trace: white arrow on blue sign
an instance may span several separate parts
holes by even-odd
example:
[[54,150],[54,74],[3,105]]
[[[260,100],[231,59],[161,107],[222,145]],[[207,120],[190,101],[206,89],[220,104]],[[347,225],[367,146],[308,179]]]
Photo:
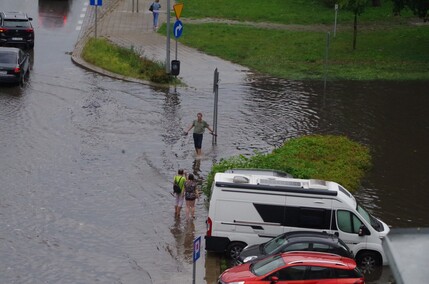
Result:
[[201,242],[201,236],[197,237],[199,238],[194,239],[194,243],[193,258],[194,263],[198,260],[200,256]]
[[90,0],[90,5],[93,6],[102,6],[102,0]]
[[181,36],[183,29],[183,25],[181,21],[180,20],[176,20],[176,21],[173,28],[174,32],[174,36],[177,38],[179,38]]

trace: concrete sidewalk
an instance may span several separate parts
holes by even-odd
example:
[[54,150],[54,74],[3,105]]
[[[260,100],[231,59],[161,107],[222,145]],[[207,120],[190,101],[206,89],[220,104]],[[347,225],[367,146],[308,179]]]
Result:
[[[166,37],[153,31],[152,24],[153,18],[152,14],[148,9],[153,0],[110,0],[103,9],[102,13],[97,12],[97,37],[105,37],[114,43],[127,48],[132,48],[143,56],[154,61],[165,62],[167,41]],[[223,84],[239,84],[244,81],[249,70],[245,67],[211,56],[202,53],[194,49],[177,43],[177,58],[180,62],[180,78],[187,86],[195,88],[212,88],[214,71],[217,67],[220,74],[220,78]],[[94,37],[94,7],[89,5],[86,15],[83,30],[72,54],[72,60],[83,67],[115,78],[147,84],[153,84],[149,82],[123,77],[104,70],[85,62],[80,55],[83,47],[88,38]],[[167,0],[161,0],[161,12],[159,18],[159,25],[166,22],[167,10],[166,12]],[[170,60],[176,59],[176,40],[170,39]],[[183,21],[183,34],[186,34],[186,21]],[[173,13],[169,21],[173,24],[176,20]],[[183,10],[187,9],[185,4]],[[174,1],[170,1],[173,6]]]

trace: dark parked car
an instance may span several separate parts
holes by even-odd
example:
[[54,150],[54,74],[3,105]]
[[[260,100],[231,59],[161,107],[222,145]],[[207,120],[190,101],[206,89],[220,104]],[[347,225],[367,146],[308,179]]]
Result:
[[220,276],[218,280],[218,284],[250,284],[265,283],[290,284],[294,283],[305,284],[340,284],[365,284],[364,276],[358,268],[355,261],[353,259],[332,254],[315,252],[286,252],[286,253],[274,255],[260,260],[253,263],[247,263],[230,268],[224,271]]
[[22,84],[28,79],[30,72],[30,58],[29,54],[18,48],[12,47],[0,47],[0,83],[17,83]]
[[290,251],[312,251],[330,253],[346,257],[353,258],[353,254],[345,243],[335,235],[321,232],[301,231],[295,231],[282,234],[267,242],[260,244],[248,246],[242,250],[235,264],[239,264],[258,260],[267,256]]
[[33,48],[35,39],[34,30],[32,24],[31,25],[32,18],[27,16],[27,14],[22,12],[0,12],[0,46],[12,46],[19,47],[24,46],[27,48]]

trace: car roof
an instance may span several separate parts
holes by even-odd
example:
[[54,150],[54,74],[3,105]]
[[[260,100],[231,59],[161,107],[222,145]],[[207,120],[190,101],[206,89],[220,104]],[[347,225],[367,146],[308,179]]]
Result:
[[353,269],[356,267],[356,263],[353,259],[341,256],[334,254],[319,252],[311,252],[295,251],[290,252],[286,252],[281,254],[284,261],[289,265],[314,265],[328,267],[343,269]]
[[28,20],[28,17],[26,13],[18,11],[14,12],[1,12],[2,15],[4,19],[11,19],[24,20]]
[[338,238],[339,237],[333,234],[329,234],[325,232],[313,231],[291,231],[293,232],[288,232],[283,234],[284,238],[290,240],[294,238],[313,238],[329,240],[337,240]]

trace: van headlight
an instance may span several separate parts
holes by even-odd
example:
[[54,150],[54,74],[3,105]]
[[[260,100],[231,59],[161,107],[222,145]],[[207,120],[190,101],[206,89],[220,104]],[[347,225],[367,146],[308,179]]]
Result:
[[258,256],[249,256],[245,258],[244,257],[243,263],[245,263],[251,261],[258,258],[256,257]]

